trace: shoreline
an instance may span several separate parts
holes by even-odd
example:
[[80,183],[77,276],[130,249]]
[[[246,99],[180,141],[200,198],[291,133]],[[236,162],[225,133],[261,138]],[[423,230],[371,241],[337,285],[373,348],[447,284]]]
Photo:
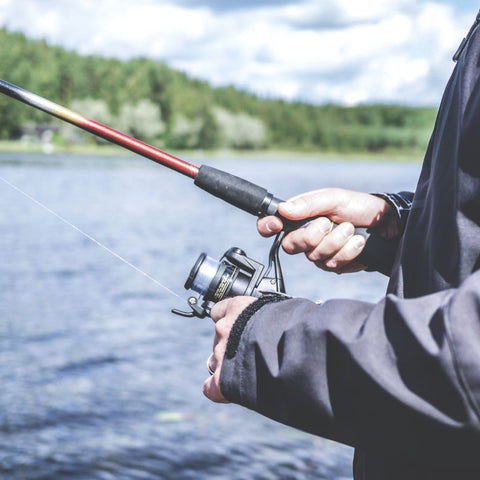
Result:
[[[425,152],[416,151],[387,150],[379,152],[360,151],[356,152],[275,149],[257,150],[243,150],[218,149],[214,150],[165,150],[180,158],[191,158],[195,159],[212,158],[217,158],[237,160],[244,158],[249,159],[272,159],[290,161],[296,158],[304,160],[321,161],[331,161],[338,160],[347,161],[398,162],[421,163]],[[47,155],[56,154],[106,156],[104,157],[115,156],[125,157],[138,155],[122,147],[111,144],[100,145],[88,144],[64,147],[48,143],[35,143],[19,141],[8,141],[2,140],[0,144],[0,154],[18,153],[23,154],[43,154]],[[160,150],[164,149],[160,146]]]

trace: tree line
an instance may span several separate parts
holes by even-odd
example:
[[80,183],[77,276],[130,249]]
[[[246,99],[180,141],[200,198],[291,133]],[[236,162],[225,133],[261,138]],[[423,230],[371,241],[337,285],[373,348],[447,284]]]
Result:
[[[91,55],[85,56],[51,45],[44,41],[30,40],[23,34],[0,29],[0,62],[4,79],[63,105],[68,106],[82,114],[149,142],[175,149],[213,149],[217,148],[256,149],[260,148],[335,151],[346,152],[353,151],[368,152],[392,150],[403,151],[424,150],[434,123],[436,110],[431,108],[418,108],[396,105],[362,105],[351,107],[332,105],[313,105],[305,103],[260,98],[250,93],[230,87],[214,88],[207,83],[170,68],[166,64],[145,58],[138,58],[127,61]],[[56,122],[45,114],[4,96],[0,96],[0,139],[18,139],[28,126]],[[93,137],[80,134],[71,127],[57,123],[55,141],[62,143],[94,141]]]

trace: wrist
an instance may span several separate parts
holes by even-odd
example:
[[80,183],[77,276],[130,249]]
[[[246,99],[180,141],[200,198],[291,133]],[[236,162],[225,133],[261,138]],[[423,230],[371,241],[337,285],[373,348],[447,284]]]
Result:
[[398,193],[372,193],[372,195],[383,200],[386,204],[378,223],[379,228],[386,238],[394,238],[398,236],[403,232],[411,207],[413,194],[407,192],[402,192]]
[[285,300],[289,297],[280,294],[272,293],[264,294],[264,295],[257,300],[247,306],[240,314],[234,324],[230,332],[225,354],[225,358],[229,360],[233,359],[236,355],[242,334],[248,322],[253,315],[264,306],[268,304],[275,303]]

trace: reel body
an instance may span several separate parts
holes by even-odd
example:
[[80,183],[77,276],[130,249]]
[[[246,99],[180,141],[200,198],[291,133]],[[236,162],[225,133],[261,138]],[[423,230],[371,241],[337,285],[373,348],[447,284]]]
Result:
[[208,316],[214,304],[228,297],[241,296],[250,296],[259,297],[266,293],[285,293],[284,281],[278,256],[278,252],[282,236],[278,235],[271,248],[269,258],[269,263],[267,267],[260,263],[248,257],[244,251],[237,247],[233,247],[226,251],[219,261],[213,259],[205,253],[201,254],[192,268],[185,284],[185,289],[195,291],[200,295],[188,297],[188,301],[191,311],[172,310],[173,313],[183,316],[190,317],[196,316],[202,318]]

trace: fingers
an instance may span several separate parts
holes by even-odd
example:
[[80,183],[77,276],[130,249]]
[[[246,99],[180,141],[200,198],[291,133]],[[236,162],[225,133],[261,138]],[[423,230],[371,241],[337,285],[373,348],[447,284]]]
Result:
[[[293,220],[298,220],[312,217],[325,216],[336,223],[351,222],[355,224],[368,227],[386,223],[391,209],[386,201],[374,195],[337,188],[326,188],[299,195],[279,204],[278,211],[281,216]],[[257,226],[260,234],[265,237],[269,237],[280,232],[283,227],[281,219],[274,216],[269,216],[258,220]],[[396,227],[394,220],[392,228]]]
[[360,254],[365,244],[365,240],[362,236],[354,234],[354,227],[351,223],[345,222],[330,231],[332,224],[327,218],[323,217],[311,222],[307,227],[296,230],[287,235],[281,244],[287,253],[292,254],[305,253],[308,259],[313,262],[317,266],[325,270],[341,273],[360,270],[364,268],[357,264],[349,265]]
[[213,352],[208,358],[206,363],[208,372],[212,375],[221,367],[222,362],[225,349],[221,343],[219,344],[215,341]]
[[262,218],[257,219],[257,228],[260,234],[264,237],[269,237],[277,234],[283,229],[283,224],[280,218],[273,216],[269,216]]
[[349,192],[342,189],[330,188],[308,192],[297,196],[290,199],[286,202],[280,203],[278,209],[280,214],[290,219],[300,219],[312,217],[320,215],[328,215],[338,210],[345,202]]
[[229,403],[222,394],[220,387],[220,374],[226,347],[226,343],[225,330],[226,330],[221,321],[218,321],[215,326],[215,336],[213,352],[207,360],[207,368],[211,376],[204,381],[203,390],[204,395],[212,401],[218,403]]
[[388,203],[384,200],[374,195],[337,188],[327,188],[305,193],[292,198],[286,202],[280,203],[278,209],[280,214],[285,217],[291,219],[301,219],[319,216],[327,216],[333,221],[339,224],[348,221],[357,225],[368,226],[374,226],[384,221],[390,209]]
[[215,332],[213,350],[213,354],[208,358],[207,363],[208,370],[214,374],[204,382],[203,393],[211,400],[218,403],[228,403],[220,389],[220,375],[230,332],[240,313],[249,305],[258,299],[254,297],[244,296],[237,296],[239,297],[228,298],[215,304],[210,313],[211,318],[215,323]]
[[218,403],[229,403],[225,398],[221,392],[220,385],[220,377],[223,357],[225,352],[225,343],[219,334],[217,328],[217,326],[223,322],[219,322],[216,324],[216,330],[213,353],[207,358],[207,368],[211,376],[204,381],[203,390],[204,395],[212,401]]
[[[281,202],[278,207],[279,214],[286,218],[294,220],[302,219],[321,215],[325,215],[333,211],[343,199],[343,190],[339,189],[326,189],[309,192],[290,199],[286,202]],[[257,228],[260,234],[265,237],[269,237],[278,233],[282,230],[283,226],[281,219],[275,216],[269,216],[261,218],[257,221]]]
[[314,262],[319,261],[324,261],[334,256],[343,249],[354,234],[354,226],[350,223],[345,222],[335,228],[328,234],[311,250],[305,252],[308,259]]
[[231,298],[226,299],[216,303],[212,308],[210,314],[211,319],[216,323],[220,320],[225,317],[228,311],[230,304]]
[[239,296],[235,297],[229,297],[215,304],[211,310],[210,315],[215,324],[221,320],[224,320],[223,324],[227,325],[228,332],[230,331],[231,327],[236,320],[239,314],[251,303],[257,300],[257,298],[248,296]]
[[285,251],[289,254],[305,253],[314,250],[325,238],[329,234],[332,227],[332,223],[327,217],[322,217],[312,221],[312,222],[305,227],[291,232],[283,240],[282,245]]
[[[285,202],[281,202],[278,206],[278,213],[284,217],[293,220],[298,220],[312,217],[323,216],[328,216],[330,219],[339,223],[346,221],[355,221],[363,209],[363,205],[369,197],[376,198],[369,195],[337,188],[326,188],[305,193],[292,198]],[[283,226],[281,219],[275,216],[268,216],[257,221],[257,227],[260,234],[265,237],[269,237],[278,233],[282,230]]]
[[204,395],[212,401],[216,403],[229,403],[225,398],[221,392],[220,387],[220,375],[219,371],[217,371],[205,381],[203,387],[203,391]]
[[355,263],[351,264],[361,252],[365,244],[365,239],[360,235],[354,235],[348,239],[341,249],[335,252],[330,256],[326,256],[325,252],[322,252],[321,259],[313,261],[318,267],[328,271],[332,271],[338,273],[346,273],[358,271],[364,269],[364,267]]

